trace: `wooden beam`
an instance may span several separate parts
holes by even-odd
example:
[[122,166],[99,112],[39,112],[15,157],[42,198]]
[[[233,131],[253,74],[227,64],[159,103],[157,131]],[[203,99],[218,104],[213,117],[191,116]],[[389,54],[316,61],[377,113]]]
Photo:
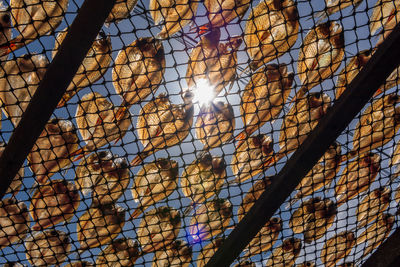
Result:
[[116,0],[85,0],[81,7],[64,40],[55,58],[49,66],[45,75],[36,92],[28,106],[20,122],[11,137],[0,159],[0,199],[2,199],[7,189],[28,155],[37,139],[41,133],[78,69],[80,65],[93,43],[104,22],[114,5]]
[[287,162],[278,174],[273,178],[272,183],[266,190],[242,220],[231,233],[223,245],[208,262],[207,267],[213,266],[217,267],[228,266],[234,261],[267,221],[273,216],[275,212],[290,195],[302,179],[317,162],[328,148],[338,137],[346,127],[361,110],[379,87],[383,84],[392,71],[400,64],[400,25],[397,25],[395,29],[374,54],[367,64],[350,84],[347,89],[340,98],[331,108],[315,129]]

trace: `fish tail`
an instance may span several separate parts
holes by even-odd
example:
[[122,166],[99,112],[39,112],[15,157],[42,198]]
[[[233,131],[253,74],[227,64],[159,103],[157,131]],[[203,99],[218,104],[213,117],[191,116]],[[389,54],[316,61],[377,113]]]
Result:
[[328,17],[328,13],[324,10],[322,11],[316,12],[314,18],[318,19],[317,21],[317,25],[318,24]]
[[115,114],[114,121],[115,122],[117,122],[121,120],[125,115],[128,110],[129,109],[125,106],[122,106],[118,108]]
[[294,102],[295,104],[297,100],[302,98],[306,93],[308,91],[306,86],[303,85],[300,89],[291,100],[289,104],[290,107]]
[[135,167],[142,163],[144,159],[148,156],[149,156],[149,152],[147,151],[145,152],[141,152],[132,160],[130,164],[132,166],[130,167]]
[[128,220],[132,220],[138,218],[140,215],[141,214],[143,213],[143,210],[141,206],[140,206],[136,208],[134,212],[133,212]]

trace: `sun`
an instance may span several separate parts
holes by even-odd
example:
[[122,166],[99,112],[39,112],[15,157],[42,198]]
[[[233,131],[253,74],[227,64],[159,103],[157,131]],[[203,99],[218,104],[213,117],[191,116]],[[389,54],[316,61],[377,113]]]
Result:
[[192,102],[197,103],[201,106],[206,105],[213,101],[216,96],[214,86],[210,85],[210,83],[205,79],[200,79],[196,81],[196,85],[192,87],[192,90],[194,94],[194,98]]

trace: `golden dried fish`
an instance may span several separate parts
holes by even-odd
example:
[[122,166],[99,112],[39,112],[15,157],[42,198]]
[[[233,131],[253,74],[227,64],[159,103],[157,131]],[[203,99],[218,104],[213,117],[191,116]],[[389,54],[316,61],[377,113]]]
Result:
[[35,223],[32,227],[33,230],[42,230],[54,226],[61,222],[67,222],[72,219],[80,203],[80,196],[74,184],[62,179],[54,180],[46,184],[38,186],[32,197],[31,204],[29,208],[29,212]]
[[235,18],[239,18],[241,20],[247,11],[250,5],[251,0],[204,0],[204,5],[207,11],[207,15],[209,22],[200,26],[199,25],[199,29],[198,36],[203,34],[211,29],[225,26],[235,19]]
[[341,64],[344,57],[344,35],[342,26],[338,22],[332,21],[328,21],[328,22],[318,25],[310,30],[307,34],[300,49],[298,59],[297,72],[302,84],[301,88],[297,92],[292,102],[296,101],[296,99],[301,98],[310,90],[321,83],[326,79],[332,76],[334,72],[338,69]]
[[132,167],[137,166],[147,157],[158,151],[181,143],[188,135],[193,123],[193,114],[194,110],[192,102],[193,96],[193,92],[187,91],[183,93],[184,104],[172,104],[169,99],[165,94],[161,94],[154,100],[145,105],[140,112],[137,124],[138,137],[144,147],[131,162]]
[[336,143],[332,144],[318,162],[301,181],[296,188],[297,192],[290,202],[289,207],[294,204],[299,200],[306,197],[311,195],[315,192],[324,187],[328,188],[331,183],[336,176],[340,168],[340,163],[341,147],[339,143],[335,142]]
[[315,16],[317,18],[319,18],[319,22],[320,21],[335,13],[336,13],[350,6],[352,6],[354,11],[360,4],[361,4],[363,0],[325,0],[325,4],[326,6],[324,10],[320,12],[317,12]]
[[392,174],[391,179],[392,181],[400,175],[400,142],[398,142],[395,147],[391,158],[390,161],[389,166],[391,167],[395,167],[395,169],[393,173]]
[[363,248],[363,254],[362,258],[368,256],[372,251],[383,243],[389,235],[393,227],[395,218],[392,214],[384,213],[379,216],[379,219],[372,224],[362,233],[360,235],[357,239],[357,245],[367,242]]
[[243,258],[249,258],[258,254],[269,251],[277,240],[281,230],[282,230],[282,222],[280,218],[273,217],[266,223],[252,240],[249,244],[246,249],[247,250]]
[[104,249],[101,252],[98,256],[96,260],[96,266],[103,267],[113,266],[118,267],[125,267],[134,266],[136,260],[139,258],[140,254],[139,246],[138,242],[125,238],[121,238],[115,240],[109,245]]
[[64,266],[65,267],[92,267],[96,266],[92,263],[87,261],[77,261],[70,263]]
[[[62,107],[78,92],[82,89],[94,83],[100,79],[105,73],[107,71],[112,59],[111,56],[112,47],[111,44],[110,36],[106,36],[102,31],[99,35],[88,52],[86,56],[83,60],[71,82],[67,88],[61,100],[58,104],[58,107]],[[67,34],[67,29],[65,29],[57,34],[56,40],[52,55],[53,59],[55,57],[58,51],[60,46],[64,39]]]
[[137,231],[138,240],[141,245],[143,254],[161,250],[173,242],[177,237],[180,230],[181,224],[181,217],[179,211],[169,207],[163,206],[151,210],[145,213]]
[[103,205],[95,203],[80,217],[77,226],[77,239],[81,245],[80,250],[81,251],[101,246],[105,244],[108,244],[120,234],[125,223],[125,210],[121,207],[112,203]]
[[271,177],[264,177],[264,178],[254,183],[252,187],[244,197],[242,202],[239,207],[238,212],[237,211],[239,221],[241,221],[246,214],[251,208],[262,194],[265,191],[266,187],[271,185]]
[[293,232],[297,234],[304,233],[304,240],[306,243],[310,243],[324,236],[329,228],[333,225],[335,218],[337,214],[337,206],[332,200],[328,199],[321,199],[320,197],[317,197],[304,201],[301,205],[293,214],[290,220],[289,225]]
[[208,199],[217,194],[221,190],[226,178],[226,164],[223,157],[213,156],[208,152],[202,154],[194,161],[184,169],[180,182],[183,193],[187,198],[191,199],[193,207],[197,204],[204,203]]
[[338,99],[343,93],[346,89],[347,87],[352,81],[359,73],[361,70],[367,63],[371,57],[373,52],[372,50],[368,49],[369,50],[365,50],[361,51],[356,55],[350,59],[350,60],[343,69],[342,69],[337,78],[336,85],[336,89],[335,98]]
[[244,126],[244,130],[235,138],[240,141],[237,146],[241,144],[240,140],[243,140],[259,129],[267,122],[276,119],[282,110],[287,99],[291,91],[291,87],[294,79],[294,72],[288,72],[286,64],[269,64],[252,75],[251,80],[247,85],[242,96],[240,110]]
[[326,241],[323,248],[321,252],[321,260],[326,267],[335,267],[337,262],[349,255],[349,254],[356,243],[356,238],[353,232],[348,231],[344,231],[337,234]]
[[67,233],[57,230],[48,230],[46,231],[37,233],[32,236],[28,237],[25,241],[26,257],[30,264],[34,266],[39,266],[60,265],[66,260],[71,249],[71,243]]
[[189,60],[186,75],[186,80],[189,88],[197,88],[198,91],[204,90],[203,84],[213,88],[213,97],[217,96],[227,85],[232,84],[236,77],[237,57],[237,51],[242,42],[242,36],[232,36],[226,42],[220,43],[220,28],[213,28],[208,34],[204,35],[192,50],[189,56]]
[[132,214],[130,219],[136,218],[145,210],[156,203],[166,198],[174,192],[177,187],[178,169],[178,164],[176,161],[164,158],[159,158],[155,162],[144,165],[142,169],[139,170],[135,176],[134,184],[131,190],[133,199],[138,203],[138,206]]
[[139,38],[118,53],[112,73],[113,85],[117,93],[122,97],[123,101],[120,108],[117,110],[116,119],[118,121],[123,117],[131,105],[135,104],[144,100],[151,94],[155,93],[159,87],[165,71],[165,60],[164,49],[161,41],[154,38]]
[[[0,6],[0,27],[1,25],[0,31],[0,55],[2,55],[6,53],[8,49],[6,45],[1,45],[2,44],[7,44],[7,42],[11,40],[12,35],[11,16],[10,12],[6,6],[1,1]],[[0,57],[1,64],[2,66],[4,61],[5,62],[7,58],[7,55]]]
[[392,7],[391,13],[388,18],[388,19],[383,26],[383,28],[381,32],[380,33],[379,38],[376,44],[376,47],[379,47],[388,37],[392,32],[400,20],[400,2],[398,0],[392,2],[396,5],[394,8]]
[[198,257],[196,261],[197,265],[197,267],[204,267],[212,257],[223,244],[224,240],[223,238],[217,238],[210,241],[212,242],[203,247],[199,254],[198,253]]
[[363,227],[371,222],[376,220],[380,214],[384,212],[389,206],[391,199],[391,191],[389,187],[381,187],[372,191],[366,196],[362,200],[357,208],[356,215],[357,213],[357,227]]
[[78,150],[78,145],[79,141],[74,124],[68,120],[53,118],[46,124],[44,129],[34,145],[27,158],[29,163],[30,168],[36,177],[36,182],[40,184],[47,183],[52,175],[71,164],[72,164],[71,155]]
[[3,265],[1,266],[6,267],[23,267],[25,266],[17,262],[8,262]]
[[249,137],[237,147],[232,158],[231,166],[233,173],[236,177],[235,182],[241,183],[262,172],[265,170],[265,166],[268,166],[273,157],[273,141],[271,137],[265,134],[261,134],[256,136],[251,136]]
[[163,26],[160,33],[158,33],[157,38],[164,39],[171,37],[189,23],[196,14],[199,2],[198,0],[149,0],[149,12],[154,21],[155,25]]
[[76,169],[75,173],[76,173],[75,181],[78,188],[85,196],[92,192],[92,198],[97,202],[101,204],[105,204],[117,201],[124,193],[128,186],[130,181],[130,177],[129,164],[127,160],[117,155],[113,155],[110,151],[100,151],[102,152],[97,152],[90,155],[83,160],[81,162]]
[[[120,120],[116,120],[115,115],[117,108],[105,97],[98,93],[93,93],[93,92],[83,96],[76,112],[76,122],[81,135],[86,143],[85,146],[74,153],[75,155],[79,155],[74,161],[78,160],[88,154],[113,141],[117,142],[119,140],[123,138],[131,124],[130,116],[129,112],[124,113],[124,115]],[[102,123],[98,123],[99,119]]]
[[295,43],[297,39],[299,31],[299,17],[296,4],[293,0],[263,0],[254,8],[252,10],[247,21],[245,28],[244,38],[247,49],[251,59],[250,68],[254,71],[264,64],[269,62],[281,56],[290,50],[290,49]]
[[316,264],[312,261],[306,261],[306,262],[299,264],[295,265],[295,267],[316,267]]
[[117,23],[124,19],[129,18],[130,14],[136,5],[138,1],[139,0],[116,0],[116,2],[105,22],[107,24],[106,25],[112,22]]
[[347,165],[335,187],[335,193],[338,207],[368,189],[370,185],[375,179],[377,175],[380,170],[380,162],[381,158],[378,154],[371,153],[362,155],[357,159]]
[[395,104],[400,103],[400,96],[394,93],[388,94],[374,101],[371,105],[367,107],[361,116],[357,125],[356,126],[353,137],[353,149],[342,157],[342,161],[348,160],[354,157],[383,146],[390,141],[391,141],[400,127],[400,106],[396,108]]
[[174,266],[187,267],[189,266],[192,260],[192,248],[185,241],[179,240],[175,240],[170,244],[168,248],[155,252],[153,260],[152,267]]
[[281,267],[292,266],[294,263],[299,254],[302,247],[302,243],[300,239],[296,238],[288,238],[283,241],[282,245],[281,245],[273,250],[271,255],[266,264],[265,267]]
[[377,0],[377,1],[373,9],[372,15],[371,16],[369,20],[369,26],[371,35],[374,35],[381,27],[386,28],[386,26],[391,24],[392,20],[394,22],[394,27],[397,22],[395,18],[397,17],[395,13],[399,13],[400,9],[400,1],[396,0],[392,1],[382,0]]
[[[8,188],[5,194],[11,194],[14,196],[16,196],[21,188],[22,184],[22,180],[24,176],[24,166],[21,166],[21,167]],[[5,149],[6,144],[2,142],[0,142],[0,158]]]
[[0,201],[0,250],[14,243],[20,242],[24,240],[29,229],[28,220],[28,212],[26,204],[17,200],[13,198],[7,198]]
[[0,95],[0,100],[4,114],[9,118],[15,127],[17,126],[30,101],[43,77],[49,63],[46,56],[37,54],[27,54],[4,63],[3,70],[0,75]]
[[195,243],[203,241],[215,236],[225,231],[225,230],[230,223],[232,218],[232,205],[229,200],[217,198],[212,200],[205,203],[197,208],[190,222],[189,232]]
[[10,3],[12,23],[20,35],[7,42],[0,45],[8,47],[8,49],[3,55],[20,48],[34,41],[40,37],[53,32],[61,23],[67,10],[69,0],[48,0],[44,1],[34,0],[11,0]]
[[235,119],[233,109],[229,103],[225,103],[221,101],[211,102],[210,105],[202,106],[200,110],[195,124],[196,132],[196,137],[204,146],[203,150],[207,150],[213,148],[218,147],[231,140],[235,126]]
[[234,265],[234,267],[256,267],[256,264],[250,261],[246,260],[247,261],[242,261]]

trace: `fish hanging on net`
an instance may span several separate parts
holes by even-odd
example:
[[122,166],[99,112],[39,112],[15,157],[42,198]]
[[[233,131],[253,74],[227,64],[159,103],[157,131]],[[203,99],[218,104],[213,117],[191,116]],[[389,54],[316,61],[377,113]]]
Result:
[[341,167],[340,165],[341,147],[339,143],[335,142],[328,149],[318,162],[301,181],[296,188],[297,192],[295,196],[291,200],[287,207],[288,208],[295,204],[298,201],[306,197],[311,195],[315,192],[322,188],[328,188],[336,176]]
[[111,23],[118,23],[121,21],[130,17],[130,13],[132,12],[138,1],[139,0],[116,0],[116,1],[110,13],[106,19],[104,24],[108,25]]
[[150,95],[155,93],[161,84],[165,70],[166,61],[165,60],[164,48],[161,41],[150,37],[145,38],[139,38],[123,49],[120,50],[115,60],[115,65],[112,71],[112,75],[113,85],[117,94],[121,96],[123,101],[120,108],[117,109],[116,115],[116,121],[119,121],[126,113],[130,106],[143,101]]
[[392,30],[398,21],[398,16],[400,12],[400,1],[398,0],[389,1],[385,0],[377,0],[376,4],[374,5],[372,13],[369,19],[369,24],[370,34],[373,35],[382,27],[385,31],[390,29]]
[[358,206],[356,211],[357,217],[357,227],[363,227],[370,223],[374,221],[388,208],[391,201],[391,191],[390,187],[380,187],[375,189],[362,199]]
[[[5,194],[12,194],[13,197],[15,197],[21,189],[25,171],[24,170],[24,166],[21,166],[21,167],[16,175],[13,179],[7,190]],[[2,142],[0,142],[0,158],[6,147],[6,144]]]
[[242,131],[236,136],[237,143],[236,146],[239,147],[246,138],[255,132],[264,125],[264,124],[277,118],[281,112],[288,97],[291,91],[291,87],[294,79],[294,73],[288,72],[286,64],[270,64],[257,70],[252,76],[250,81],[245,88],[241,100],[240,110],[244,126]]
[[105,204],[117,201],[124,193],[130,182],[130,177],[129,164],[127,160],[115,154],[113,154],[109,151],[99,151],[101,152],[96,152],[83,159],[77,167],[75,171],[76,175],[75,180],[75,184],[85,197],[92,191],[92,199],[101,204]]
[[25,238],[29,230],[29,215],[27,207],[25,203],[14,198],[6,198],[0,201],[0,250],[11,245],[12,244],[22,242]]
[[350,231],[343,231],[326,240],[321,252],[320,258],[325,267],[333,267],[337,265],[335,264],[342,259],[347,257],[350,253],[352,249],[356,244],[356,238],[354,233]]
[[29,237],[25,241],[26,257],[30,264],[34,266],[42,266],[57,265],[59,266],[66,260],[71,249],[71,241],[67,233],[59,230],[47,230],[43,232],[38,232]]
[[325,0],[325,8],[323,11],[317,12],[315,13],[314,17],[318,19],[318,23],[325,19],[329,16],[345,9],[346,8],[351,6],[353,8],[353,12],[363,1],[364,0]]
[[0,55],[5,55],[0,57],[0,65],[3,65],[8,57],[7,53],[8,47],[5,45],[1,45],[2,44],[7,44],[11,39],[12,35],[11,14],[10,10],[2,3],[4,2],[0,2],[0,49]]
[[400,101],[400,96],[395,93],[391,93],[379,98],[366,108],[362,114],[355,128],[353,138],[353,149],[345,155],[343,155],[341,161],[345,161],[383,146],[393,139],[400,127],[400,106],[395,107]]
[[192,19],[196,14],[199,2],[199,0],[149,0],[149,12],[153,20],[155,25],[162,27],[161,31],[157,35],[157,39],[165,39],[170,38],[176,33],[182,30]]
[[74,261],[74,262],[66,264],[66,265],[63,266],[65,267],[92,267],[96,266],[92,263],[87,261]]
[[248,260],[244,261],[242,261],[232,266],[235,267],[257,267],[256,263],[252,262]]
[[122,229],[125,223],[125,210],[121,207],[115,204],[111,203],[103,205],[92,201],[92,206],[82,215],[79,218],[77,224],[77,240],[80,245],[79,251],[82,252],[92,248],[100,247],[100,246],[111,243],[122,231]]
[[9,261],[3,265],[1,266],[4,267],[25,267],[25,266],[17,262],[9,262]]
[[282,220],[277,217],[273,217],[264,225],[254,238],[253,238],[245,249],[245,253],[242,258],[246,259],[268,251],[271,249],[277,240],[280,233],[282,229]]
[[316,266],[315,262],[311,261],[306,261],[300,264],[295,265],[294,267],[316,267]]
[[192,260],[192,247],[182,240],[174,240],[168,247],[163,250],[156,251],[153,260],[152,267],[167,266],[172,266],[189,267]]
[[136,231],[137,232],[138,240],[141,245],[142,249],[142,253],[145,254],[162,250],[176,240],[181,229],[181,218],[180,211],[170,207],[165,206],[161,206],[153,209],[145,213],[141,221],[139,226]]
[[71,121],[57,118],[52,118],[45,126],[41,134],[36,141],[31,151],[28,155],[27,158],[30,168],[35,175],[36,183],[43,184],[48,183],[51,177],[62,169],[72,164],[71,155],[78,150],[78,145],[79,141],[74,124]]
[[62,222],[69,222],[73,217],[80,203],[80,197],[74,183],[68,182],[62,178],[36,187],[36,189],[32,196],[29,211],[35,223],[31,228],[35,231],[42,230],[56,225]]
[[320,84],[325,80],[331,77],[341,65],[344,58],[344,35],[343,28],[339,22],[333,21],[329,21],[325,23],[317,25],[308,32],[304,40],[300,49],[297,64],[297,72],[301,82],[302,86],[296,93],[291,102],[292,103],[301,98],[310,90]]
[[400,174],[400,142],[397,142],[389,162],[389,167],[394,167],[394,172],[392,172],[391,178],[390,176],[391,181],[394,181]]
[[193,117],[194,109],[192,101],[194,94],[190,91],[184,91],[182,97],[185,103],[181,104],[172,104],[166,94],[161,94],[156,98],[145,105],[140,112],[136,126],[138,138],[144,147],[131,162],[132,167],[138,166],[145,158],[153,154],[157,151],[171,147],[181,143],[189,134],[193,123]]
[[26,109],[44,76],[49,62],[45,55],[35,54],[26,54],[11,60],[7,61],[0,72],[0,92],[0,100],[4,114],[10,119],[15,128],[17,127]]
[[368,256],[374,249],[378,247],[386,240],[390,233],[393,227],[395,220],[395,216],[388,213],[384,213],[379,216],[378,220],[369,226],[364,232],[360,234],[356,241],[358,246],[364,243],[366,244],[363,247],[363,254],[360,260]]
[[360,156],[354,161],[349,163],[343,171],[341,177],[337,182],[335,188],[335,194],[337,202],[338,207],[355,197],[366,191],[370,186],[373,181],[374,181],[380,170],[380,164],[381,158],[379,154],[370,153],[368,154],[364,154]]
[[316,197],[310,199],[303,202],[297,210],[293,213],[289,223],[290,228],[292,229],[295,234],[304,234],[304,242],[309,244],[313,241],[315,241],[321,238],[325,235],[327,231],[333,224],[337,214],[337,206],[332,200],[328,199],[321,199],[320,197]]
[[285,157],[294,152],[305,140],[309,134],[318,124],[321,119],[327,112],[331,104],[331,99],[326,93],[310,93],[304,98],[298,99],[285,116],[282,123],[280,132],[279,141],[280,150],[275,154],[266,167],[266,169]]
[[[99,93],[95,92],[95,93],[92,92],[83,96],[77,109],[75,117],[78,128],[81,135],[86,144],[84,147],[76,151],[72,156],[76,156],[75,161],[80,159],[103,146],[109,144],[114,141],[117,142],[123,138],[131,124],[130,116],[129,112],[125,113],[123,117],[119,120],[116,120],[115,116],[117,108],[105,97]],[[98,122],[100,119],[101,123]]]
[[134,183],[131,189],[133,200],[139,204],[129,218],[134,219],[138,217],[148,208],[158,202],[165,199],[174,192],[177,187],[178,171],[179,167],[177,162],[173,160],[165,158],[160,158],[153,162],[145,165],[135,174]]
[[224,184],[227,175],[226,170],[226,164],[223,157],[213,156],[208,152],[203,152],[191,164],[187,165],[182,174],[180,181],[180,187],[184,195],[191,200],[191,206],[187,207],[184,213],[187,215],[196,205],[204,203],[205,201],[218,194]]
[[270,161],[273,160],[273,139],[268,135],[262,134],[255,136],[251,136],[244,140],[236,149],[232,157],[231,164],[232,171],[236,178],[233,182],[236,183],[242,183],[250,179],[254,176],[261,173],[266,170],[266,166],[270,166]]
[[0,47],[8,49],[1,49],[1,55],[4,55],[23,47],[26,45],[47,34],[52,34],[61,23],[67,11],[69,0],[48,0],[44,1],[34,0],[10,0],[10,4],[12,24],[19,34],[18,36],[4,43],[0,43]]
[[198,29],[198,35],[201,35],[214,28],[224,27],[237,18],[241,20],[249,8],[251,0],[204,0],[204,5],[206,9],[207,13],[207,17],[209,22],[200,26],[199,27],[195,26],[191,28],[191,32],[194,32],[195,29]]
[[210,243],[202,247],[202,249],[198,254],[198,256],[196,260],[197,267],[204,267],[213,256],[223,244],[224,240],[223,238],[215,238],[217,239],[212,239]]
[[206,202],[197,208],[190,222],[189,229],[189,233],[192,238],[194,243],[203,242],[201,241],[207,240],[224,232],[228,226],[231,222],[233,214],[232,211],[233,206],[231,202],[227,199],[216,198]]
[[221,33],[219,28],[214,28],[209,32],[203,36],[190,53],[186,74],[186,81],[189,88],[194,88],[198,91],[207,90],[203,87],[211,87],[213,92],[206,92],[212,94],[214,98],[225,88],[227,93],[230,91],[236,78],[237,58],[237,53],[242,41],[242,36],[230,36],[226,42],[220,42]]
[[[106,36],[104,32],[100,32],[86,56],[83,60],[62,98],[58,104],[58,107],[62,107],[76,94],[81,90],[93,84],[101,78],[106,72],[112,60],[111,54],[112,50],[111,41],[110,36]],[[68,28],[66,28],[57,34],[54,48],[52,54],[52,58],[54,59],[60,47],[68,32]]]
[[302,243],[300,239],[296,238],[286,238],[280,246],[274,249],[268,260],[265,265],[265,267],[281,267],[292,266],[300,253],[300,252],[302,248]]
[[267,176],[265,177],[264,177],[260,180],[256,181],[253,186],[252,186],[244,197],[242,203],[241,203],[237,212],[239,223],[260,197],[267,187],[271,185],[271,181],[272,177]]
[[120,267],[129,266],[134,266],[135,262],[139,258],[141,254],[138,242],[131,239],[125,238],[120,238],[112,241],[107,247],[103,249],[97,257],[96,262],[96,266],[100,267],[117,266],[122,266]]
[[298,37],[299,29],[299,16],[296,4],[293,0],[263,0],[254,8],[253,8],[246,23],[244,33],[244,40],[246,45],[246,49],[250,57],[251,61],[249,66],[251,70],[255,70],[267,63],[281,56],[290,50],[291,47],[295,44]]
[[232,106],[228,103],[220,101],[213,101],[208,105],[204,105],[200,108],[195,125],[197,139],[204,145],[203,150],[208,150],[214,148],[219,147],[231,140],[232,138],[235,127],[235,118]]

